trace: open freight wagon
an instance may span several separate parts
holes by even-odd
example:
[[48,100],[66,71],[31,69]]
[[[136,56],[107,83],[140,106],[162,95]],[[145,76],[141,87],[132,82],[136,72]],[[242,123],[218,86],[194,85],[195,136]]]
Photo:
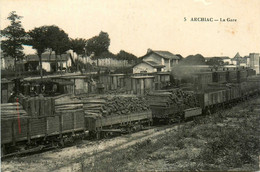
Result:
[[145,125],[150,125],[152,122],[152,116],[151,111],[146,111],[144,112],[139,112],[122,115],[114,115],[103,117],[105,116],[95,116],[86,114],[85,119],[87,128],[91,136],[96,138],[105,137],[110,134],[119,133],[119,134],[123,133],[127,133],[133,131],[142,129]]
[[163,121],[168,123],[175,122],[179,122],[186,119],[191,117],[200,115],[202,111],[202,110],[199,106],[198,108],[198,103],[194,94],[192,91],[183,91],[180,89],[172,89],[168,90],[159,90],[148,95],[149,99],[149,103],[153,118],[153,122],[156,123]]
[[[24,153],[40,150],[44,148],[50,147],[54,147],[59,145],[63,145],[66,139],[72,139],[74,135],[80,134],[84,134],[86,129],[85,125],[85,121],[84,113],[83,109],[74,110],[58,111],[50,108],[54,106],[51,106],[48,108],[52,110],[47,111],[47,110],[32,114],[32,106],[41,106],[36,103],[25,103],[24,99],[23,103],[27,104],[28,112],[24,110],[20,103],[13,103],[1,104],[1,156]],[[47,104],[40,100],[38,103]],[[42,99],[46,101],[49,99]]]

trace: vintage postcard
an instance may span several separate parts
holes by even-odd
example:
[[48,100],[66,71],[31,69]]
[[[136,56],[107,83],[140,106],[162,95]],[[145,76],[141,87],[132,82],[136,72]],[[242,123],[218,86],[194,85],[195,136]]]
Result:
[[1,74],[1,171],[148,171],[259,171],[260,143],[260,77],[259,73],[260,55],[260,0],[96,0],[0,0]]

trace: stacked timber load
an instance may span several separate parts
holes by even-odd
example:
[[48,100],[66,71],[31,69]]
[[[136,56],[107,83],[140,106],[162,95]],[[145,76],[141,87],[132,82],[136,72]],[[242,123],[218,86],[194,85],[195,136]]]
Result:
[[25,111],[27,112],[29,116],[35,117],[52,116],[54,113],[54,106],[55,102],[53,98],[51,97],[45,97],[41,96],[33,97],[26,97],[22,95],[19,95],[18,100],[22,105]]
[[81,100],[68,98],[69,97],[63,97],[65,98],[60,98],[55,100],[55,112],[59,112],[68,111],[83,110],[83,104]]
[[21,104],[17,102],[18,103],[11,103],[1,104],[1,143],[3,144],[13,142],[17,139],[26,138],[27,136],[27,131],[28,127],[27,123],[30,118],[26,112],[23,108]]
[[192,108],[198,106],[198,101],[197,101],[194,93],[190,91],[185,91],[185,92],[179,89],[174,89],[172,90],[164,90],[158,91],[148,94],[148,102],[151,107],[160,107],[167,108],[177,106],[184,106],[185,110],[187,108]]
[[148,94],[148,102],[150,106],[168,107],[169,107],[175,104],[179,104],[181,103],[179,98],[178,98],[176,94],[174,94],[171,92],[156,92]]
[[127,115],[125,114],[140,112],[147,111],[149,108],[148,104],[146,103],[147,101],[145,98],[141,97],[114,97],[109,99],[108,98],[106,103],[102,108],[102,114],[103,116],[116,115]]
[[199,106],[199,102],[198,102],[194,93],[195,92],[189,91],[190,92],[186,91],[188,92],[183,92],[183,98],[182,96],[184,107],[185,105],[185,109],[190,108],[198,107]]
[[98,116],[102,117],[101,116],[120,115],[126,115],[130,113],[133,113],[146,111],[150,108],[146,102],[148,101],[144,98],[140,97],[118,97],[114,96],[116,97],[96,98],[92,98],[87,100],[83,100],[85,113],[89,115]]
[[1,104],[1,119],[3,120],[14,119],[23,118],[27,118],[29,117],[25,110],[23,108],[21,104],[19,103],[4,103],[6,104]]
[[102,115],[102,108],[106,103],[106,99],[102,98],[87,98],[82,100],[84,112],[88,115],[99,117],[103,116]]
[[71,97],[63,98],[55,100],[55,112],[72,111],[80,110],[84,110],[85,114],[98,117],[114,115],[127,115],[125,114],[140,112],[147,111],[149,108],[148,104],[146,99],[142,97],[124,96],[108,96],[106,97],[95,97],[80,99],[74,99]]

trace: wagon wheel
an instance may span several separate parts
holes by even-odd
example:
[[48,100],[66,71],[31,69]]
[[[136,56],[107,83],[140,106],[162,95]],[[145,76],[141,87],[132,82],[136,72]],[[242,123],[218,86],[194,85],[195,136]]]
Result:
[[109,133],[107,132],[102,132],[102,133],[101,137],[105,139],[107,139],[109,137]]
[[62,137],[59,142],[59,146],[64,147],[65,143],[64,145],[64,141]]
[[153,118],[153,123],[152,121],[153,125],[158,125],[159,123],[159,119],[157,118]]
[[98,141],[99,140],[101,135],[100,131],[96,131],[95,133],[95,137]]
[[94,131],[89,131],[89,135],[91,139],[92,137],[92,139],[96,137],[96,132]]
[[[140,131],[144,130],[144,127],[141,123],[140,126]],[[150,122],[149,121],[149,123],[150,123]],[[149,124],[149,126],[150,126],[150,125]]]

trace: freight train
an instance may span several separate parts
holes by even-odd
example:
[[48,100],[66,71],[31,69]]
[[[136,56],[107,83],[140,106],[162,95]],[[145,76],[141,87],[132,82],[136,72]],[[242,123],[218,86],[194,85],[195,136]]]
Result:
[[[152,121],[152,115],[148,108],[136,109],[132,106],[123,114],[117,114],[116,116],[115,109],[122,107],[122,103],[116,98],[116,104],[111,104],[112,113],[103,110],[105,115],[94,113],[94,111],[100,111],[106,102],[102,99],[89,98],[82,100],[69,97],[61,97],[25,96],[20,94],[16,103],[1,104],[1,156],[7,156],[38,151],[51,148],[59,147],[63,147],[65,144],[70,143],[76,138],[83,138],[87,136],[98,138],[107,136],[111,134],[126,133],[142,129],[143,125],[150,125]],[[133,97],[132,103],[133,102],[143,98]],[[129,106],[130,102],[128,101],[125,106]]]
[[[150,96],[152,103],[150,103],[150,108],[152,112],[153,121],[164,121],[168,122],[184,120],[185,119],[203,114],[208,114],[213,113],[220,109],[231,106],[241,101],[248,99],[249,97],[258,95],[260,92],[260,78],[253,69],[245,68],[234,68],[232,69],[224,68],[220,70],[199,72],[180,76],[178,81],[174,81],[178,83],[179,88],[169,89],[163,90],[164,94],[162,91],[156,92]],[[182,96],[178,96],[178,91],[181,87],[184,92],[191,94]],[[180,100],[173,100],[172,96],[173,97],[177,97]],[[185,81],[185,84],[179,84],[183,81]],[[192,104],[188,103],[192,101]]]
[[[173,122],[180,121],[203,114],[210,114],[220,108],[231,106],[240,101],[246,100],[250,96],[258,95],[260,91],[260,77],[254,74],[254,71],[245,69],[246,70],[237,70],[231,71],[227,70],[195,73],[190,83],[193,87],[182,86],[178,88],[173,88],[153,92],[147,95],[147,103],[149,103],[150,110],[140,112],[121,114],[123,115],[98,116],[94,115],[88,111],[84,110],[84,101],[80,100],[70,102],[70,105],[66,106],[59,104],[59,109],[55,108],[56,105],[53,97],[35,96],[37,97],[20,96],[19,102],[6,104],[1,105],[2,112],[1,115],[1,156],[9,155],[62,146],[67,142],[72,142],[75,137],[85,137],[86,133],[96,137],[105,136],[111,133],[117,133],[128,132],[141,129],[145,126],[154,123],[162,121]],[[87,106],[88,109],[93,108],[97,109],[95,105]],[[116,109],[119,107],[111,107]]]

